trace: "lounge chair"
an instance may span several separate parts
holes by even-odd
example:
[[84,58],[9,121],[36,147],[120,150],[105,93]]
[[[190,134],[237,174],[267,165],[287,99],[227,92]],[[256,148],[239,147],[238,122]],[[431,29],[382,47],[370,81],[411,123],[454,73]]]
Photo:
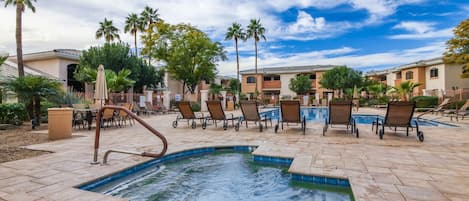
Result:
[[450,104],[450,98],[445,98],[437,107],[433,108],[418,108],[421,109],[427,109],[427,111],[417,116],[417,118],[419,118],[426,114],[430,113],[432,114],[436,113],[437,115],[439,112],[443,112],[445,107],[449,104]]
[[148,102],[145,102],[145,112],[148,114],[157,114],[157,112],[153,106],[152,103]]
[[443,111],[443,113],[450,116],[451,120],[452,120],[453,117],[456,117],[457,120],[459,120],[459,116],[463,116],[462,117],[463,120],[465,116],[469,115],[469,110],[468,112],[469,106],[469,99],[467,99],[464,105],[457,109],[450,109]]
[[[223,129],[227,131],[228,125],[228,121],[232,121],[232,125],[235,129],[237,132],[239,129],[239,117],[235,117],[232,113],[227,117],[224,112],[220,101],[206,101],[207,107],[209,111],[210,115],[210,117],[205,118],[204,123],[203,121],[202,127],[204,130],[207,126],[207,121],[212,120],[215,124],[216,127],[217,125],[217,121],[222,121],[223,123]],[[237,121],[236,123],[235,125],[235,121]]]
[[241,101],[240,104],[243,115],[243,118],[240,118],[240,123],[239,123],[241,126],[244,121],[247,129],[248,125],[249,120],[250,121],[255,123],[255,124],[259,123],[259,131],[262,132],[263,128],[262,121],[264,121],[265,126],[263,127],[267,128],[267,120],[268,122],[269,120],[272,127],[272,122],[271,118],[266,115],[262,115],[259,113],[258,106],[258,102],[256,101]]
[[196,124],[195,120],[200,120],[201,124],[203,124],[203,121],[205,118],[202,112],[201,114],[197,115],[193,112],[191,107],[190,102],[186,101],[181,101],[176,103],[178,109],[180,113],[181,114],[177,116],[175,121],[172,122],[172,124],[173,128],[177,128],[178,124],[179,121],[183,120],[187,120],[188,126],[189,124],[189,123],[192,119],[192,123],[191,125],[192,129],[195,129],[196,128]]
[[277,134],[279,127],[281,121],[281,125],[282,131],[284,126],[283,124],[286,123],[288,127],[290,122],[291,123],[299,124],[304,135],[305,133],[306,125],[306,121],[305,116],[301,117],[300,106],[300,102],[298,101],[293,101],[288,100],[284,101],[280,102],[281,115],[281,119],[278,119],[277,125],[276,125],[274,130]]
[[348,130],[349,126],[351,127],[351,134],[355,134],[358,139],[359,135],[359,131],[356,125],[355,119],[352,116],[352,108],[353,104],[352,101],[339,101],[335,102],[331,101],[329,105],[329,115],[327,119],[326,117],[325,124],[323,130],[323,136],[324,136],[328,129],[329,125],[345,125],[347,130]]
[[406,135],[409,136],[409,128],[416,128],[416,133],[419,141],[424,142],[424,136],[423,132],[419,130],[419,126],[417,121],[412,119],[415,107],[415,102],[399,101],[395,102],[389,102],[388,105],[386,114],[384,119],[377,118],[373,123],[373,127],[376,127],[376,134],[379,134],[380,139],[384,139],[383,138],[385,126],[392,128],[397,129],[397,127],[402,127],[406,128]]

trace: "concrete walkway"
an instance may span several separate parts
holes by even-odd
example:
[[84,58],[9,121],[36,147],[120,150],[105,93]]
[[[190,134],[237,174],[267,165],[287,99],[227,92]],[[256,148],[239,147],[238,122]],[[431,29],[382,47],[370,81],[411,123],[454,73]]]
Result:
[[[176,115],[163,115],[144,119],[166,136],[169,142],[169,153],[195,148],[226,145],[255,145],[260,147],[253,154],[273,156],[290,157],[294,159],[289,171],[304,174],[349,178],[356,200],[387,200],[391,201],[408,200],[469,200],[469,130],[467,120],[460,121],[464,127],[450,128],[423,127],[426,142],[420,143],[412,132],[408,138],[400,131],[397,135],[392,131],[388,130],[381,141],[371,130],[371,125],[359,125],[360,135],[358,139],[339,128],[330,128],[326,136],[322,136],[322,125],[313,123],[307,125],[306,135],[302,135],[298,128],[291,128],[277,134],[270,128],[261,133],[255,128],[241,127],[240,132],[236,132],[232,129],[225,130],[211,126],[204,130],[200,128],[192,129],[182,122],[177,129],[171,128],[171,122],[175,119]],[[109,165],[91,165],[93,151],[94,131],[74,132],[74,138],[29,146],[28,148],[55,152],[33,158],[9,162],[0,164],[0,198],[7,200],[123,200],[118,198],[80,190],[73,187],[150,159],[141,157],[116,154],[111,155]],[[145,151],[159,152],[162,143],[140,125],[135,125],[117,129],[103,129],[101,142],[100,159],[105,150],[114,149],[140,152]],[[425,118],[449,121],[447,117],[429,115]],[[372,109],[361,109],[360,113],[385,113]]]

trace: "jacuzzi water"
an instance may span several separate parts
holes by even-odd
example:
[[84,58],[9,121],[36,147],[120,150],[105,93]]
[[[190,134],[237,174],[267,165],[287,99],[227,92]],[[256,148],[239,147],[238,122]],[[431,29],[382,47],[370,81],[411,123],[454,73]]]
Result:
[[212,200],[217,201],[264,200],[269,201],[300,200],[323,201],[341,201],[354,200],[350,188],[325,185],[318,185],[301,182],[292,181],[285,168],[256,164],[252,159],[252,155],[245,153],[218,153],[194,157],[163,164],[140,173],[131,175],[123,181],[119,180],[93,190],[93,191],[129,199],[133,201],[148,200]]
[[[307,121],[312,122],[324,123],[326,118],[328,117],[328,108],[301,108],[301,116],[305,116]],[[370,124],[378,118],[384,119],[384,116],[374,115],[352,115],[355,119],[357,124]],[[413,118],[418,122],[419,126],[423,126],[444,127],[456,127],[453,125],[444,123],[432,120]],[[276,120],[281,117],[279,117],[280,112],[279,109],[275,109],[268,111],[261,114],[265,114],[272,119]],[[411,123],[414,124],[414,122]]]

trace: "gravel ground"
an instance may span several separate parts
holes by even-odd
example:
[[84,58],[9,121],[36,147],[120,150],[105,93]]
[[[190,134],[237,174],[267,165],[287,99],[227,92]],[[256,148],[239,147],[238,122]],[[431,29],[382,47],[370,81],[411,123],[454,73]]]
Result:
[[31,133],[31,126],[27,124],[13,129],[4,130],[0,130],[0,163],[32,157],[44,154],[49,153],[49,152],[21,148],[21,146],[25,146],[33,144],[37,144],[47,142],[49,141],[47,132],[36,132],[39,130],[47,130],[47,124],[42,125]]

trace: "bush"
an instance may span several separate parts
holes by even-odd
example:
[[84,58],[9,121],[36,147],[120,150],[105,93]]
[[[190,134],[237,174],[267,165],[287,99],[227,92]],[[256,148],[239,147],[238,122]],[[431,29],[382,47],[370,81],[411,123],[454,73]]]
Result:
[[432,108],[438,105],[438,97],[432,96],[416,96],[411,98],[411,101],[415,101],[416,103],[416,108]]
[[458,110],[460,108],[464,105],[466,101],[453,101],[455,102],[451,102],[450,105],[449,103],[447,108],[450,109],[456,109],[457,106]]
[[198,102],[192,102],[191,104],[191,108],[193,112],[199,112],[201,109],[201,104]]
[[0,104],[0,123],[5,124],[21,125],[24,121],[28,120],[28,113],[27,113],[24,105],[19,103],[8,103],[6,104]]

